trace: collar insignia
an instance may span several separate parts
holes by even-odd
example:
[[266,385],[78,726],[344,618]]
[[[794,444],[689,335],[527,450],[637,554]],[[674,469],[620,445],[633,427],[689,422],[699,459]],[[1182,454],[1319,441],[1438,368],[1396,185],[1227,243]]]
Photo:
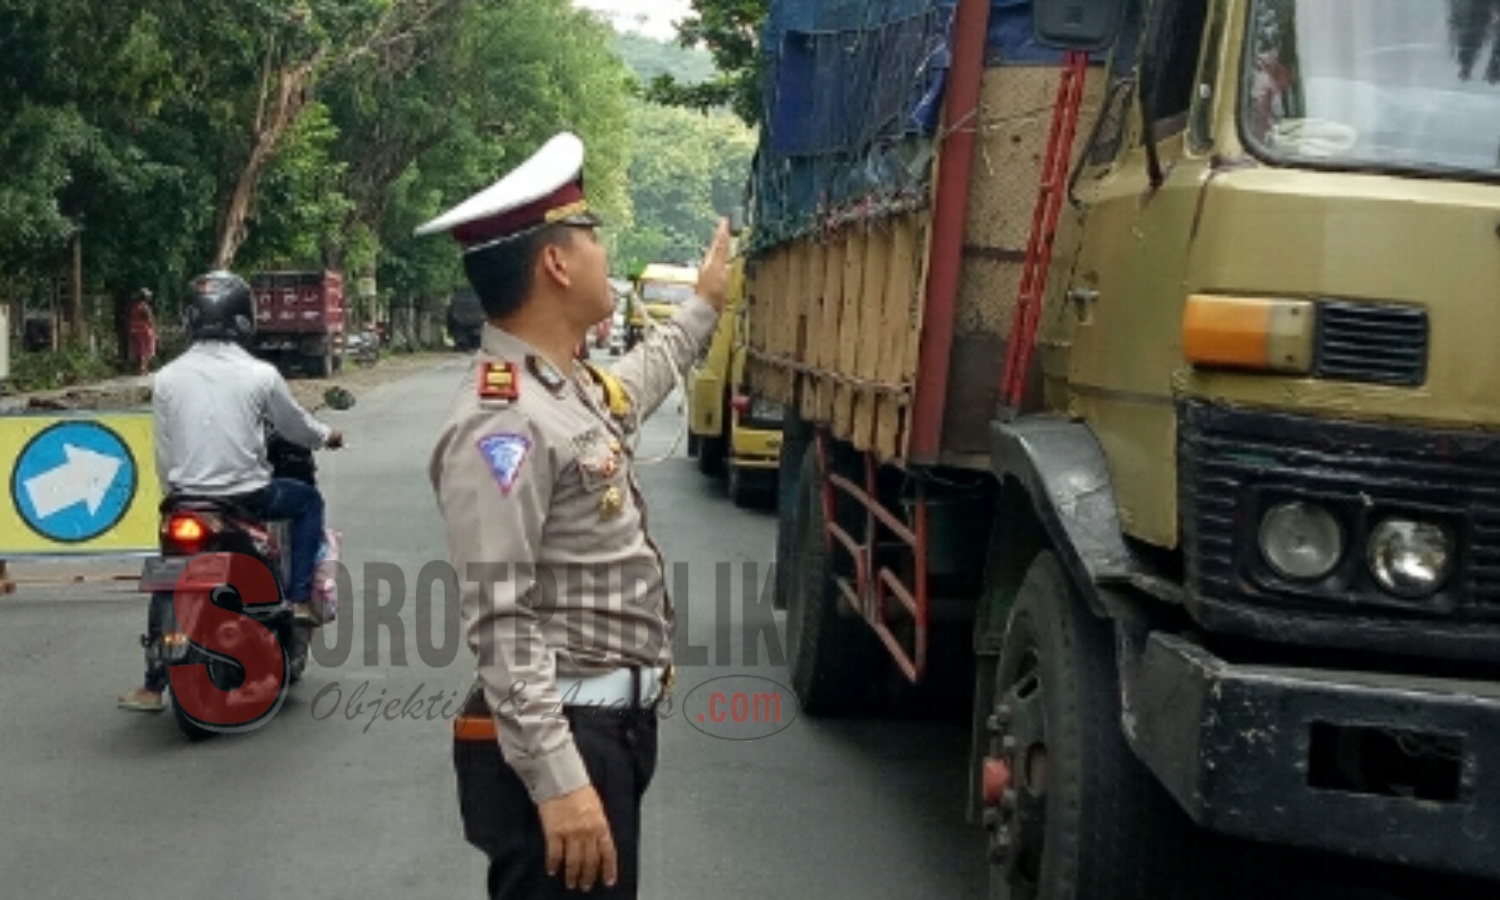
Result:
[[566,384],[565,378],[559,373],[551,363],[536,355],[532,355],[527,357],[527,368],[547,389],[555,394],[563,390]]

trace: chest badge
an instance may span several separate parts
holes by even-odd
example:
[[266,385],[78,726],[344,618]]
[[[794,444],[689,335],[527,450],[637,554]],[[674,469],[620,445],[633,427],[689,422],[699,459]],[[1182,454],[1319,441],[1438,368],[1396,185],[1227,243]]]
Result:
[[624,507],[624,494],[618,487],[611,486],[602,495],[599,503],[601,518],[606,519],[613,519],[621,513]]

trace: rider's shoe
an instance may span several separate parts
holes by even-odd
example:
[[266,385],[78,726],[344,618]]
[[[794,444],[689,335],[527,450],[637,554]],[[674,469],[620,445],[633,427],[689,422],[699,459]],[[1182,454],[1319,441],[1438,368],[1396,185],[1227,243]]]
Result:
[[162,693],[151,691],[143,687],[139,687],[119,697],[117,703],[120,708],[134,711],[149,712],[160,712],[166,707]]

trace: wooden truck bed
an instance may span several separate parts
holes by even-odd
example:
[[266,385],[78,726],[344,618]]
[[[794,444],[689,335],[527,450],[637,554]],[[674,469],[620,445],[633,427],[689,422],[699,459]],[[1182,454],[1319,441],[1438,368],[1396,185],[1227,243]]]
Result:
[[[1061,68],[1045,64],[987,68],[982,79],[976,150],[972,166],[953,340],[943,359],[922,360],[920,350],[932,255],[933,202],[874,220],[829,225],[821,234],[768,249],[747,266],[751,376],[758,389],[790,406],[801,383],[800,416],[828,428],[832,435],[888,463],[906,460],[917,381],[939,364],[949,367],[941,443],[943,464],[974,468],[987,468],[987,428],[997,409],[1006,350],[1024,266]],[[1103,83],[1103,72],[1091,67],[1080,122],[1092,122]],[[1073,142],[1075,160],[1088,135],[1082,127]]]

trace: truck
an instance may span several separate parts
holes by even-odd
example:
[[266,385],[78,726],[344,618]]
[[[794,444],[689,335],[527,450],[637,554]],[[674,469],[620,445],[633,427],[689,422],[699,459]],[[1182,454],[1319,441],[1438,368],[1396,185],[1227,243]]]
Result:
[[284,374],[300,373],[326,379],[342,369],[346,316],[342,274],[334,270],[315,271],[268,271],[253,274],[249,282],[256,299],[257,328],[254,339],[255,354],[276,365]]
[[625,350],[632,349],[645,335],[648,319],[659,322],[669,319],[680,305],[693,295],[699,271],[691,267],[660,263],[645,264],[632,278],[632,289],[628,295],[627,304]]
[[748,308],[744,302],[744,256],[737,255],[731,260],[729,296],[709,343],[689,374],[687,389],[688,419],[688,456],[696,457],[699,471],[713,478],[723,475],[726,492],[735,506],[748,507],[775,494],[784,409],[780,403],[757,393],[747,378],[748,344]]
[[1393,0],[926,0],[832,4],[774,0],[760,38],[765,69],[747,268],[752,383],[786,406],[778,512],[775,595],[785,610],[789,679],[805,715],[880,715],[894,701],[929,702],[942,673],[959,671],[971,700],[965,806],[983,838],[992,897],[1106,900],[1367,890],[1358,896],[1497,896],[1500,880],[1500,548],[1500,325],[1500,75],[1487,6]]
[[471,289],[465,288],[453,292],[446,315],[446,325],[449,337],[455,349],[466,352],[477,350],[481,344],[483,328],[486,318],[477,294]]

